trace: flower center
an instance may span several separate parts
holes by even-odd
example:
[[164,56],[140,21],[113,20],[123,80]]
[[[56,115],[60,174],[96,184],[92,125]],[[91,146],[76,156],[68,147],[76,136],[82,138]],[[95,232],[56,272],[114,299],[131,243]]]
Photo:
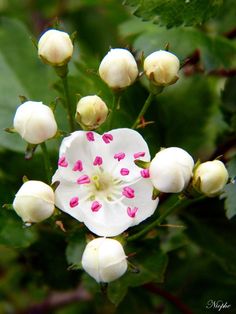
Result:
[[93,183],[97,191],[106,191],[110,189],[110,187],[112,187],[114,183],[113,180],[113,178],[107,173],[101,172],[103,173],[93,175],[91,179],[92,179],[92,183]]

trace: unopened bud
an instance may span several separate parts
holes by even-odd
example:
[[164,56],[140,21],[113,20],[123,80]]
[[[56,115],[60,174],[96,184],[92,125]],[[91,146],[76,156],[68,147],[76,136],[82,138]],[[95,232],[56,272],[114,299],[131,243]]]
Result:
[[21,136],[25,140],[29,143],[34,144],[38,144],[43,142],[52,137],[56,134],[57,130],[57,125],[52,110],[41,102],[27,101],[18,107],[15,115],[13,124],[15,129]]
[[98,128],[101,124],[105,122],[108,113],[108,109],[104,101],[99,97],[95,95],[90,95],[92,96],[88,96],[81,98],[77,104],[76,115],[75,117],[77,122],[87,129],[91,129],[90,130]]
[[51,187],[43,182],[31,180],[24,183],[21,187],[17,193],[13,202],[13,207],[16,212],[22,219],[26,223],[35,223],[40,222],[48,218],[53,214],[54,210],[54,193]]
[[229,175],[227,170],[225,166],[222,162],[218,160],[213,161],[204,162],[198,166],[194,173],[193,180],[193,186],[202,193],[210,197],[219,194],[224,187],[228,180]]
[[145,58],[144,63],[144,71],[149,80],[155,85],[161,86],[165,86],[173,84],[178,80],[178,72],[180,67],[180,63],[178,58],[173,54],[167,51],[161,50],[154,52]]
[[103,59],[100,65],[99,70],[99,74],[101,78],[105,81],[108,86],[114,89],[119,89],[127,87],[131,85],[136,79],[138,75],[138,69],[137,64],[132,54],[126,49],[117,48],[115,49],[111,49]]
[[83,254],[82,259],[82,266],[86,272],[98,282],[108,283],[119,278],[126,272],[127,268],[127,262],[125,253],[121,244],[117,240],[105,238],[97,238],[88,243]]
[[39,56],[43,61],[44,62],[53,66],[62,66],[68,63],[72,56],[73,52],[73,45],[71,40],[68,34],[65,32],[53,29],[51,29],[47,31],[40,37],[38,44],[38,54]]
[[192,172],[194,164],[193,158],[184,150],[180,148],[176,147],[171,147],[159,151],[151,162],[149,170],[151,180],[155,188],[161,192],[168,193],[178,193],[184,190],[187,186],[192,176]]

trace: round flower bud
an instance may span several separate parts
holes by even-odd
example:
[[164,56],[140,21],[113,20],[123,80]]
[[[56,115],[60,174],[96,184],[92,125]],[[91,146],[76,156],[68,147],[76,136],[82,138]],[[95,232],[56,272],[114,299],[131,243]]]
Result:
[[115,49],[111,49],[103,59],[100,65],[99,70],[99,74],[101,78],[105,81],[108,86],[114,89],[119,89],[127,87],[133,83],[136,79],[138,75],[138,69],[137,64],[132,54],[126,49],[117,48]]
[[25,140],[29,143],[34,144],[38,144],[43,142],[52,137],[56,134],[57,130],[57,125],[52,110],[41,102],[27,101],[18,107],[13,122],[14,128],[21,136]]
[[77,122],[87,129],[95,129],[105,122],[108,113],[108,109],[104,101],[99,97],[95,95],[90,95],[92,96],[88,96],[81,98],[77,104],[76,115],[75,117]]
[[125,253],[121,244],[117,240],[105,238],[96,238],[87,244],[82,257],[82,266],[86,272],[98,282],[108,283],[119,278],[126,272],[127,268],[127,262]]
[[227,170],[225,166],[222,162],[218,160],[213,160],[215,161],[211,161],[205,162],[199,165],[196,170],[193,177],[193,186],[198,190],[207,196],[214,196],[218,194],[224,187],[228,180],[229,175]]
[[48,185],[40,181],[31,180],[24,183],[21,187],[17,193],[13,202],[13,207],[17,214],[21,217],[24,222],[29,223],[35,223],[40,222],[48,218],[53,214],[54,210],[54,192],[52,188]]
[[178,72],[180,67],[180,63],[178,58],[173,54],[167,51],[166,51],[161,50],[154,52],[145,58],[144,63],[144,71],[149,80],[151,80],[154,85],[163,86],[165,86],[173,84],[178,80]]
[[43,61],[44,62],[53,66],[62,66],[68,63],[72,56],[73,50],[73,45],[71,40],[68,34],[65,32],[53,29],[51,29],[47,31],[40,37],[38,44],[38,54],[39,56]]
[[184,150],[180,148],[176,147],[171,147],[162,150],[156,154],[154,158],[151,162],[149,171],[151,180],[155,188],[161,192],[170,193],[178,193],[184,190],[187,186],[192,176],[192,171],[194,166],[194,162],[192,157]]

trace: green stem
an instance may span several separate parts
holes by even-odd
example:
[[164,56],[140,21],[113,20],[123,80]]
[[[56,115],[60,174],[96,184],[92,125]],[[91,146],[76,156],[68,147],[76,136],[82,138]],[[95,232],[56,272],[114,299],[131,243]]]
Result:
[[44,142],[40,144],[43,154],[44,163],[45,167],[46,174],[48,183],[51,183],[52,173],[52,169],[50,160],[46,144],[45,142]]
[[119,91],[114,91],[113,97],[113,101],[110,114],[109,116],[108,129],[111,130],[112,128],[113,119],[114,115],[114,111],[119,109],[121,96],[121,92]]
[[150,93],[143,106],[138,116],[133,124],[131,128],[134,129],[137,127],[140,122],[141,119],[144,115],[148,109],[153,100],[155,96],[156,95],[151,92]]
[[199,201],[205,198],[205,196],[202,196],[198,198],[193,200],[187,199],[179,199],[171,206],[164,211],[158,218],[145,228],[143,229],[139,232],[127,238],[127,241],[133,241],[140,237],[144,235],[148,232],[153,229],[157,226],[160,226],[161,224],[165,219],[168,216],[176,209],[181,207],[182,209],[188,206],[189,205]]
[[70,131],[73,132],[75,130],[74,125],[74,117],[72,108],[70,100],[68,85],[68,83],[67,76],[63,76],[65,77],[61,77],[63,85],[64,90],[65,102],[67,110],[67,116],[70,128]]

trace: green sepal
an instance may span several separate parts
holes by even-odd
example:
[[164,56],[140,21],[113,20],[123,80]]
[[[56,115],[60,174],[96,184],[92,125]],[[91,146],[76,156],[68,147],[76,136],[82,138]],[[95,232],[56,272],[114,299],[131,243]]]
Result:
[[78,32],[76,31],[74,31],[70,36],[70,38],[72,42],[73,46],[74,45],[76,40],[77,40],[77,36]]
[[35,37],[31,36],[30,39],[34,47],[38,50],[38,43]]
[[150,164],[150,162],[148,162],[140,160],[134,160],[134,163],[139,167],[143,169],[145,169],[149,168]]
[[22,178],[22,182],[25,183],[30,180],[28,178],[25,174]]
[[5,132],[13,134],[13,133],[17,133],[18,132],[14,129],[16,128],[11,127],[13,128],[5,128],[4,130]]
[[68,72],[68,66],[67,64],[71,58],[69,58],[67,62],[65,59],[64,64],[65,65],[59,66],[54,66],[54,68],[57,74],[60,78],[65,78],[67,76]]
[[154,187],[153,189],[152,196],[152,200],[158,199],[156,198],[160,195],[160,191],[158,190]]
[[51,188],[53,189],[54,193],[55,191],[60,184],[60,181],[56,181],[52,183],[51,186]]
[[32,158],[35,151],[38,145],[39,144],[31,144],[29,142],[26,148],[25,154],[25,158],[26,160],[30,160]]
[[4,204],[3,203],[2,208],[9,210],[14,210],[13,205],[11,204]]
[[29,100],[28,99],[27,97],[23,95],[20,95],[18,96],[22,105],[24,103]]

